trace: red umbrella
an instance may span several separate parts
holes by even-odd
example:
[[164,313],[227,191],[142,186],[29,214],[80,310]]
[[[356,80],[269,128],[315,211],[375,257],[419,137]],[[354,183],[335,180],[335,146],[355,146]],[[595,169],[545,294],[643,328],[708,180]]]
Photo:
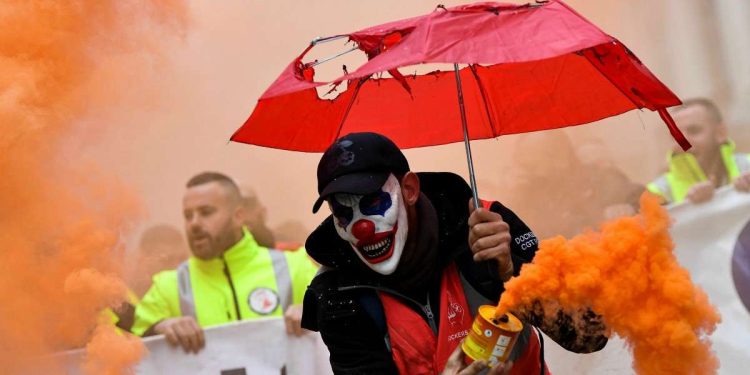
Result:
[[[658,112],[679,144],[686,150],[690,146],[665,109],[680,104],[680,100],[645,67],[631,51],[615,38],[605,33],[560,0],[521,5],[494,3],[479,3],[448,8],[440,6],[428,14],[368,28],[357,32],[316,39],[291,63],[261,97],[249,118],[231,137],[233,141],[280,149],[321,153],[340,136],[351,132],[376,131],[390,137],[401,149],[465,141],[472,183],[476,192],[468,140],[492,138],[504,135],[558,128],[588,123],[636,109],[646,108]],[[305,55],[317,44],[347,37],[355,47],[366,53],[369,60],[357,69],[330,82],[314,81],[315,65],[329,60],[303,62]],[[404,75],[397,69],[425,63],[454,63],[454,71],[438,71],[422,75]],[[323,85],[337,85],[345,80],[348,84],[346,90],[333,99],[321,98],[316,88]],[[387,71],[392,78],[378,76]],[[462,70],[458,64],[468,64]]]

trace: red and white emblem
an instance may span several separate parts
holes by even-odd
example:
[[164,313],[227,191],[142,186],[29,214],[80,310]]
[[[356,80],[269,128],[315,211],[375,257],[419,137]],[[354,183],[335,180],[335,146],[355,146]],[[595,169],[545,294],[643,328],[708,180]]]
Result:
[[249,306],[251,310],[260,315],[267,315],[273,313],[279,305],[279,298],[276,292],[269,288],[261,287],[253,290],[248,297]]

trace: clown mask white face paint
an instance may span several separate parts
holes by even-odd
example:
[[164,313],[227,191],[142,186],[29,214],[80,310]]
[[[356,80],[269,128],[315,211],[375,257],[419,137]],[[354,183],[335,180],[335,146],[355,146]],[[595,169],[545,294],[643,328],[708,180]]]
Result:
[[357,255],[367,266],[376,272],[385,275],[393,273],[398,266],[407,237],[408,227],[406,208],[402,198],[400,185],[398,180],[392,173],[380,190],[368,195],[335,194],[329,201],[329,205],[333,214],[336,229],[340,237],[349,242]]

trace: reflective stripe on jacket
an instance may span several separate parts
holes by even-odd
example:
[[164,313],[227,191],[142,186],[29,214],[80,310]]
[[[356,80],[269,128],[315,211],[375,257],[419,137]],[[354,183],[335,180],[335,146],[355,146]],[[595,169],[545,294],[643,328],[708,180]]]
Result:
[[182,316],[193,316],[202,327],[224,324],[233,321],[272,316],[281,316],[288,305],[301,303],[306,289],[318,268],[310,261],[305,252],[280,251],[259,246],[245,228],[243,238],[218,258],[205,261],[192,256],[175,270],[165,271],[154,276],[153,284],[136,308],[133,330],[135,334],[142,335],[155,324],[164,319]]

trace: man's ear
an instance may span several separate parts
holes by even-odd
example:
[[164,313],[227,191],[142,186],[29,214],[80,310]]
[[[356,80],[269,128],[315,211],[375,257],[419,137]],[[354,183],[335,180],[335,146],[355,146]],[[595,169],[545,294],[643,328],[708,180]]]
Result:
[[728,130],[726,126],[722,123],[716,125],[715,138],[716,142],[719,144],[723,144],[728,142],[729,141]]
[[419,177],[415,173],[411,172],[407,172],[402,178],[400,182],[402,195],[404,201],[407,206],[411,206],[416,203],[420,195],[420,184]]
[[232,218],[234,222],[237,226],[242,227],[247,220],[248,211],[247,210],[244,205],[240,204],[239,204],[235,207]]

